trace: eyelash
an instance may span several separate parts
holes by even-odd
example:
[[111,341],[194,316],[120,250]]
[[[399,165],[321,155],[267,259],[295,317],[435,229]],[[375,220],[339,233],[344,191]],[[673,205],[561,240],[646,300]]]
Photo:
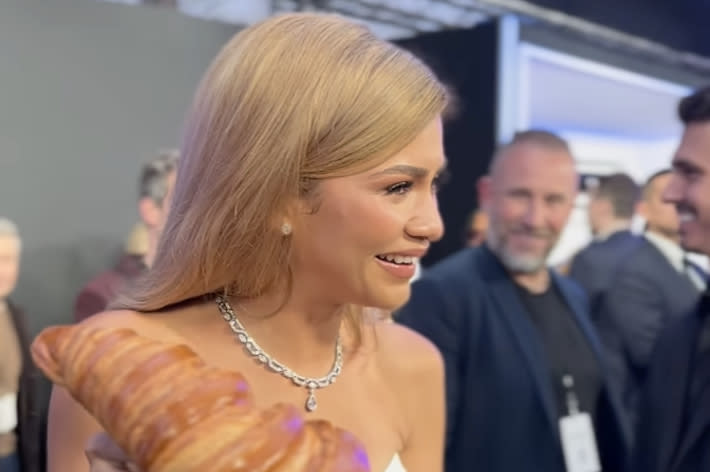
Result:
[[[411,189],[414,184],[412,181],[402,181],[388,187],[386,190],[387,195],[404,195]],[[433,179],[432,184],[432,191],[437,192],[445,182],[445,176],[439,175]]]
[[388,195],[392,195],[396,194],[399,195],[403,195],[411,189],[413,182],[409,181],[403,181],[387,187],[386,192]]

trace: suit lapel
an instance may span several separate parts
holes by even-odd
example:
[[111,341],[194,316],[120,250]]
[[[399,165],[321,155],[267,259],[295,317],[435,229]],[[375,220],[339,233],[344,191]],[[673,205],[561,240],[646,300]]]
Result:
[[[663,351],[664,360],[662,366],[669,369],[668,377],[654,379],[664,385],[650,385],[653,390],[660,390],[665,394],[661,396],[654,396],[651,400],[660,404],[655,406],[659,416],[658,421],[659,429],[662,427],[665,440],[661,441],[660,449],[658,453],[659,461],[659,471],[668,471],[673,470],[670,466],[675,457],[682,457],[675,452],[680,450],[679,442],[682,438],[682,430],[685,406],[689,384],[690,369],[694,351],[696,347],[694,342],[699,325],[698,318],[692,314],[684,320],[676,337],[680,342],[674,344],[672,349]],[[661,401],[665,408],[660,405]]]
[[689,300],[697,300],[701,294],[700,290],[695,286],[688,275],[680,274],[673,267],[673,276],[668,278],[668,283],[672,284],[672,288],[669,292],[673,298],[668,301],[674,305],[671,306],[686,306]]
[[552,272],[553,283],[557,286],[565,301],[570,308],[575,318],[576,323],[589,344],[596,359],[602,377],[604,390],[608,398],[609,403],[617,420],[617,427],[628,445],[631,437],[631,425],[623,423],[621,420],[624,416],[622,407],[619,400],[619,392],[615,392],[608,375],[602,347],[595,330],[588,317],[588,312],[581,298],[572,294],[560,276],[554,272]]
[[689,418],[689,423],[687,429],[679,446],[677,454],[674,455],[673,466],[670,470],[675,470],[681,459],[685,457],[707,429],[710,427],[710,388],[706,385],[699,399],[698,409],[693,411]]
[[559,435],[558,424],[558,415],[551,383],[549,370],[544,352],[534,327],[520,300],[519,296],[510,278],[493,254],[485,247],[481,249],[481,269],[479,273],[484,274],[489,283],[490,293],[496,305],[498,314],[503,318],[511,331],[518,347],[526,361],[536,384],[545,413],[555,435]]
[[[673,470],[695,444],[710,425],[710,382],[706,382],[699,394],[697,407],[687,418],[688,423],[682,436],[676,453],[673,458]],[[701,317],[697,313],[692,315],[685,325],[684,335],[681,339],[686,341],[683,351],[687,352],[684,364],[684,397],[672,399],[680,405],[679,417],[683,418],[689,401],[688,392],[690,388],[693,373],[691,366],[697,368],[693,360],[697,345],[698,335],[702,328]],[[678,433],[682,432],[679,428]],[[680,437],[676,434],[676,438]]]
[[[675,300],[681,300],[696,299],[700,293],[688,276],[681,273],[674,267],[665,255],[654,245],[645,238],[642,238],[646,247],[646,251],[650,258],[655,261],[658,268],[666,273],[668,277],[666,279],[667,283],[673,286],[668,293],[673,294]],[[678,304],[673,303],[672,307]]]

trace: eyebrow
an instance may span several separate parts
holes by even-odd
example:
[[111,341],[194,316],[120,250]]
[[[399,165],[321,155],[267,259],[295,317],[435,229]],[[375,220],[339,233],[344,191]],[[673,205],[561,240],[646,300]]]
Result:
[[[408,165],[402,164],[393,166],[373,174],[372,177],[376,177],[384,175],[401,174],[406,175],[414,179],[421,179],[427,176],[429,173],[429,169]],[[440,174],[446,171],[446,163],[435,173]]]
[[680,156],[673,160],[672,166],[674,169],[679,170],[685,172],[699,172],[703,170],[700,167],[686,159]]

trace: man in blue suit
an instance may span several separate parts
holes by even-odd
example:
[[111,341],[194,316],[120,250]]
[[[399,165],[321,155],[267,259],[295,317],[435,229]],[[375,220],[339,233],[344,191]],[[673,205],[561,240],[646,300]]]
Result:
[[[517,134],[511,143],[501,148],[493,158],[488,176],[479,182],[479,196],[490,222],[486,245],[479,248],[465,249],[431,268],[413,287],[412,298],[394,318],[425,335],[437,345],[444,357],[446,369],[447,411],[446,472],[484,471],[489,472],[563,472],[571,470],[599,471],[594,462],[599,462],[604,471],[622,472],[626,458],[626,433],[619,419],[618,405],[600,360],[600,349],[588,317],[586,298],[579,286],[546,269],[546,258],[558,239],[572,209],[577,189],[577,177],[573,159],[565,140],[545,131],[529,131]],[[586,425],[579,434],[569,434],[570,421]],[[579,437],[596,440],[596,447],[586,442],[580,451]],[[567,460],[584,460],[581,468],[570,467]],[[563,445],[576,452],[570,459],[563,451]]]
[[[658,339],[648,372],[641,403],[634,464],[634,472],[705,472],[710,470],[710,294],[707,288],[692,313],[667,327]],[[680,102],[679,115],[685,127],[681,142],[673,160],[673,172],[663,194],[665,201],[675,205],[679,213],[681,245],[687,250],[710,255],[710,87],[700,90]]]
[[631,222],[639,196],[639,187],[629,175],[618,173],[601,177],[597,186],[590,191],[590,200],[588,208],[590,225],[595,239],[574,257],[570,269],[569,276],[577,282],[586,292],[590,303],[592,319],[595,319],[603,296],[609,287],[610,282],[623,256],[638,243],[638,239],[630,230]]

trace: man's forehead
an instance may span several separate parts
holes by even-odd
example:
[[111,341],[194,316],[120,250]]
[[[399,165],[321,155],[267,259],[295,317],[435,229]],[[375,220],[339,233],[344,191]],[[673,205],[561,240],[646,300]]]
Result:
[[685,133],[677,150],[673,158],[672,163],[673,167],[677,169],[689,170],[696,169],[706,169],[710,168],[710,129],[708,129],[708,134],[705,139],[697,133]]
[[575,193],[575,187],[572,182],[564,179],[550,179],[545,181],[531,177],[520,179],[501,179],[499,188],[506,193],[527,193],[533,195],[550,196],[569,195]]
[[570,153],[565,150],[546,147],[534,144],[525,143],[514,146],[508,152],[501,157],[501,168],[505,171],[525,169],[529,172],[537,172],[541,174],[551,173],[554,174],[556,170],[563,169],[568,170],[574,167],[574,160]]
[[692,148],[696,150],[705,151],[710,153],[710,120],[709,122],[691,123],[687,125],[683,133],[680,145],[681,148],[685,147]]
[[531,185],[558,185],[565,186],[572,182],[577,183],[578,177],[574,161],[561,155],[557,158],[550,156],[543,158],[528,158],[510,159],[507,164],[501,167],[500,171],[496,177],[497,180],[505,182],[525,182]]

